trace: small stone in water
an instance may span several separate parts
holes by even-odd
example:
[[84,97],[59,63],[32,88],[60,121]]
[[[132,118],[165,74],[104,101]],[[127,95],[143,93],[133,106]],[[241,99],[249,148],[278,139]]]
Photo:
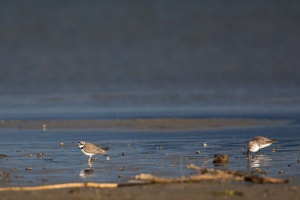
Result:
[[201,153],[198,149],[198,151],[196,151],[196,154],[200,154]]
[[32,167],[27,167],[26,170],[32,170]]
[[59,142],[59,146],[64,146],[64,143],[61,142],[60,144]]
[[124,171],[125,166],[121,167],[120,166],[120,171]]
[[42,127],[43,131],[46,131],[47,129],[47,128],[46,124],[43,124]]
[[300,163],[300,159],[297,159],[297,162]]
[[282,170],[277,173],[281,174],[284,174],[285,172]]
[[205,143],[203,143],[202,146],[205,147],[208,145]]
[[277,151],[274,149],[272,149],[273,154],[275,152]]
[[257,168],[256,167],[255,172],[260,173],[262,171],[261,168]]
[[85,173],[90,173],[94,172],[94,169],[90,168],[87,168],[85,169],[84,170]]
[[214,164],[227,163],[229,162],[229,159],[227,154],[216,154],[213,159],[213,162]]
[[43,155],[43,153],[39,153],[38,152],[37,157],[42,157]]

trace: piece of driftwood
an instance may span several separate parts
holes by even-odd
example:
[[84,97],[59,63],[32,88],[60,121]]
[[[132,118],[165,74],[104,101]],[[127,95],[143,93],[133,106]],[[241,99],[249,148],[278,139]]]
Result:
[[28,191],[47,190],[56,189],[75,188],[115,188],[119,186],[117,183],[99,183],[88,182],[84,183],[68,183],[60,184],[46,185],[38,186],[20,187],[8,187],[0,188],[0,192],[3,191]]
[[140,174],[134,177],[135,180],[126,184],[110,183],[95,183],[91,182],[81,183],[70,183],[47,185],[38,186],[20,187],[8,187],[0,188],[0,192],[3,191],[26,191],[49,190],[55,189],[78,188],[116,188],[122,186],[136,185],[140,185],[152,183],[173,183],[190,182],[213,181],[227,180],[228,181],[249,181],[255,183],[278,183],[276,184],[288,183],[288,180],[284,179],[267,177],[261,177],[257,175],[248,174],[244,172],[238,171],[225,170],[217,169],[209,169],[191,164],[186,167],[189,169],[197,170],[200,173],[186,177],[172,178],[160,177],[149,174]]
[[170,178],[160,177],[154,176],[150,174],[142,174],[135,176],[136,181],[137,180],[141,180],[146,182],[155,183],[167,183],[190,182],[213,181],[227,180],[228,181],[249,181],[255,183],[274,183],[279,184],[286,183],[289,181],[288,180],[276,178],[265,177],[261,177],[257,175],[253,175],[245,173],[246,172],[236,171],[227,170],[215,169],[208,169],[191,164],[186,167],[188,168],[196,170],[200,173],[199,174],[190,176],[188,177]]
[[197,171],[202,173],[203,174],[207,173],[211,173],[228,174],[233,176],[234,178],[235,176],[235,180],[242,179],[240,180],[247,181],[257,183],[288,183],[288,180],[286,179],[275,178],[267,177],[262,177],[257,175],[249,174],[245,172],[233,170],[229,170],[213,169],[206,169],[202,167],[199,167],[193,164],[189,164],[187,167],[188,169],[192,169],[197,170]]

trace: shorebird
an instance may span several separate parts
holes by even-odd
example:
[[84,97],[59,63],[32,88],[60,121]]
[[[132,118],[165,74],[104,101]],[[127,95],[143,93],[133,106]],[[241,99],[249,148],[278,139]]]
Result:
[[256,152],[263,148],[270,146],[272,143],[277,142],[277,140],[273,140],[265,137],[259,136],[257,136],[253,138],[249,141],[248,140],[247,147],[248,149],[247,153],[247,157],[250,158],[250,152]]
[[83,142],[85,141],[80,141],[78,146],[85,155],[89,156],[88,163],[92,162],[91,161],[92,156],[96,154],[104,154],[105,156],[106,152],[106,151],[102,149],[98,148],[98,147],[91,143]]

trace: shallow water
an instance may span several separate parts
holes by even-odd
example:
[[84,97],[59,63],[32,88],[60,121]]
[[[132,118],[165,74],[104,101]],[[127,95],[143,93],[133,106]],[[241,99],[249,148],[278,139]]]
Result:
[[[51,130],[47,131],[37,130],[0,130],[2,138],[0,144],[2,148],[1,153],[8,155],[10,157],[0,159],[2,173],[0,186],[21,186],[71,182],[84,182],[88,181],[101,182],[126,182],[136,175],[142,173],[150,173],[155,175],[172,177],[187,176],[196,172],[186,169],[186,165],[192,163],[199,166],[203,165],[209,168],[224,168],[252,172],[257,168],[261,168],[261,174],[273,177],[289,178],[293,183],[293,177],[300,176],[300,163],[296,161],[299,157],[300,124],[282,125],[251,128],[232,128],[213,130],[189,131],[161,132],[155,131],[151,132],[123,131],[72,130]],[[279,141],[268,148],[263,149],[259,155],[254,155],[255,159],[248,161],[244,155],[247,139],[257,135],[262,135]],[[76,144],[81,140],[92,142],[101,147],[109,147],[108,154],[110,161],[103,156],[93,156],[99,159],[92,161],[93,172],[83,171],[90,167],[87,163],[88,157],[82,154]],[[212,159],[216,153],[228,154],[230,160],[227,166],[214,166]],[[37,157],[37,153],[44,153],[43,157]],[[62,141],[65,146],[58,146]],[[277,152],[271,152],[274,147]],[[284,171],[284,174],[279,174],[279,171]],[[33,170],[26,170],[29,166]],[[206,147],[201,145],[206,142]],[[200,154],[195,153],[200,150]]]

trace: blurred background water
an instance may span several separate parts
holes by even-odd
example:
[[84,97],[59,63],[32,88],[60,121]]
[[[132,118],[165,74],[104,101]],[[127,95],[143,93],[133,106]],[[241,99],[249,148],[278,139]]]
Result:
[[[3,118],[18,117],[17,112],[23,118],[30,117],[32,112],[38,113],[34,117],[50,116],[55,117],[65,117],[76,116],[71,112],[88,113],[82,117],[87,117],[96,110],[110,111],[119,110],[126,112],[133,110],[143,111],[167,109],[175,111],[198,107],[210,110],[219,105],[223,109],[229,106],[239,104],[246,105],[259,105],[263,107],[270,105],[299,105],[299,82],[300,28],[298,24],[300,17],[300,3],[296,1],[261,1],[241,2],[220,0],[211,2],[201,1],[87,1],[25,1],[0,1],[0,102]],[[62,115],[69,112],[69,116]]]

